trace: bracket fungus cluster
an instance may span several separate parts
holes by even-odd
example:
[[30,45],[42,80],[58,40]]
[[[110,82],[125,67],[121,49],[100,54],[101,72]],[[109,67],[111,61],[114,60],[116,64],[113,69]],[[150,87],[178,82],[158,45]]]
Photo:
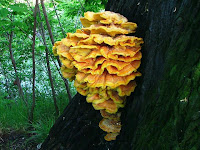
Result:
[[124,34],[134,33],[137,27],[135,23],[130,22],[123,16],[117,13],[107,11],[99,13],[86,12],[83,18],[80,18],[82,24],[84,28],[76,30],[76,33],[67,33],[67,37],[55,43],[53,47],[53,54],[59,57],[62,63],[61,71],[64,78],[68,78],[70,80],[74,80],[74,85],[80,94],[86,96],[86,101],[93,104],[94,109],[99,110],[103,118],[98,126],[108,134],[104,138],[108,141],[115,140],[117,135],[119,135],[121,128],[120,115],[122,114],[117,110],[124,107],[126,102],[126,97],[130,95],[134,90],[136,86],[135,77],[142,75],[137,70],[140,66],[142,55],[140,51],[143,40],[144,39],[133,36],[127,36]]

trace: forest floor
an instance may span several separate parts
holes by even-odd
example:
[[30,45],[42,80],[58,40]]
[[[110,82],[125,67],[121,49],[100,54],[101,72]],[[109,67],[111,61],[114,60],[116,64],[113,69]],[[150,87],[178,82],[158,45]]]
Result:
[[11,131],[3,133],[0,130],[0,150],[37,150],[37,147],[40,145],[30,140],[28,140],[31,136],[31,135],[23,131]]

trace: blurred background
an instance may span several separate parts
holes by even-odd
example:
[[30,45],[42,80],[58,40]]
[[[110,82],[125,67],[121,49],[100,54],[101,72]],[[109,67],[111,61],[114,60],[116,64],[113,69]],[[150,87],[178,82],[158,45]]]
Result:
[[[34,13],[36,1],[34,0],[0,0],[0,149],[35,149],[44,140],[59,114],[60,115],[67,105],[69,101],[76,93],[73,83],[65,80],[61,76],[59,63],[54,55],[53,57],[52,48],[54,42],[58,41],[65,37],[67,32],[75,32],[77,29],[82,27],[79,19],[83,16],[84,12],[88,11],[92,11],[96,12],[100,11],[104,11],[107,0],[50,0],[38,1],[39,10],[37,10],[37,14],[34,18]],[[35,61],[35,67],[33,67],[33,57]],[[34,32],[34,19],[36,29]],[[34,71],[35,73],[35,77],[33,77]],[[41,1],[43,5],[42,8]]]

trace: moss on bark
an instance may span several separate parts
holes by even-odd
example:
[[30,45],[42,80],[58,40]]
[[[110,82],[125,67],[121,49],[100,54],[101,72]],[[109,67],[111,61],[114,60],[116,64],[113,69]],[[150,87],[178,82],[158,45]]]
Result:
[[[170,150],[168,149],[187,150],[191,149],[195,150],[200,149],[200,89],[200,42],[196,41],[200,38],[200,27],[197,25],[200,21],[200,12],[197,13],[196,6],[200,6],[198,2],[193,1],[188,8],[188,10],[182,10],[181,16],[184,14],[185,20],[181,23],[185,26],[182,32],[171,34],[171,40],[168,48],[160,46],[161,49],[166,49],[166,54],[164,77],[152,91],[145,94],[145,100],[150,99],[150,103],[143,108],[143,118],[137,127],[136,134],[133,138],[133,149],[162,149]],[[180,17],[179,13],[176,17]]]

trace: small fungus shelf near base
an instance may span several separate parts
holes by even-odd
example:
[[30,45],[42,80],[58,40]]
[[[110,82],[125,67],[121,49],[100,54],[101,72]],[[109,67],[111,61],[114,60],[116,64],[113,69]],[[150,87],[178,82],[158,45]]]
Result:
[[59,57],[62,63],[61,71],[64,78],[71,80],[74,80],[74,85],[79,93],[85,96],[88,103],[92,103],[94,109],[99,110],[103,118],[98,125],[104,131],[108,133],[104,138],[108,141],[115,140],[121,129],[121,124],[120,119],[121,113],[117,110],[124,107],[126,102],[126,97],[130,95],[134,90],[136,86],[135,77],[142,75],[137,70],[140,66],[142,55],[140,51],[143,40],[144,39],[133,36],[127,36],[124,34],[134,33],[137,27],[135,23],[130,22],[123,16],[117,13],[107,11],[99,13],[86,12],[83,18],[80,18],[81,22],[85,28],[79,29],[74,33],[68,33],[66,38],[56,42],[53,47],[53,54]]

